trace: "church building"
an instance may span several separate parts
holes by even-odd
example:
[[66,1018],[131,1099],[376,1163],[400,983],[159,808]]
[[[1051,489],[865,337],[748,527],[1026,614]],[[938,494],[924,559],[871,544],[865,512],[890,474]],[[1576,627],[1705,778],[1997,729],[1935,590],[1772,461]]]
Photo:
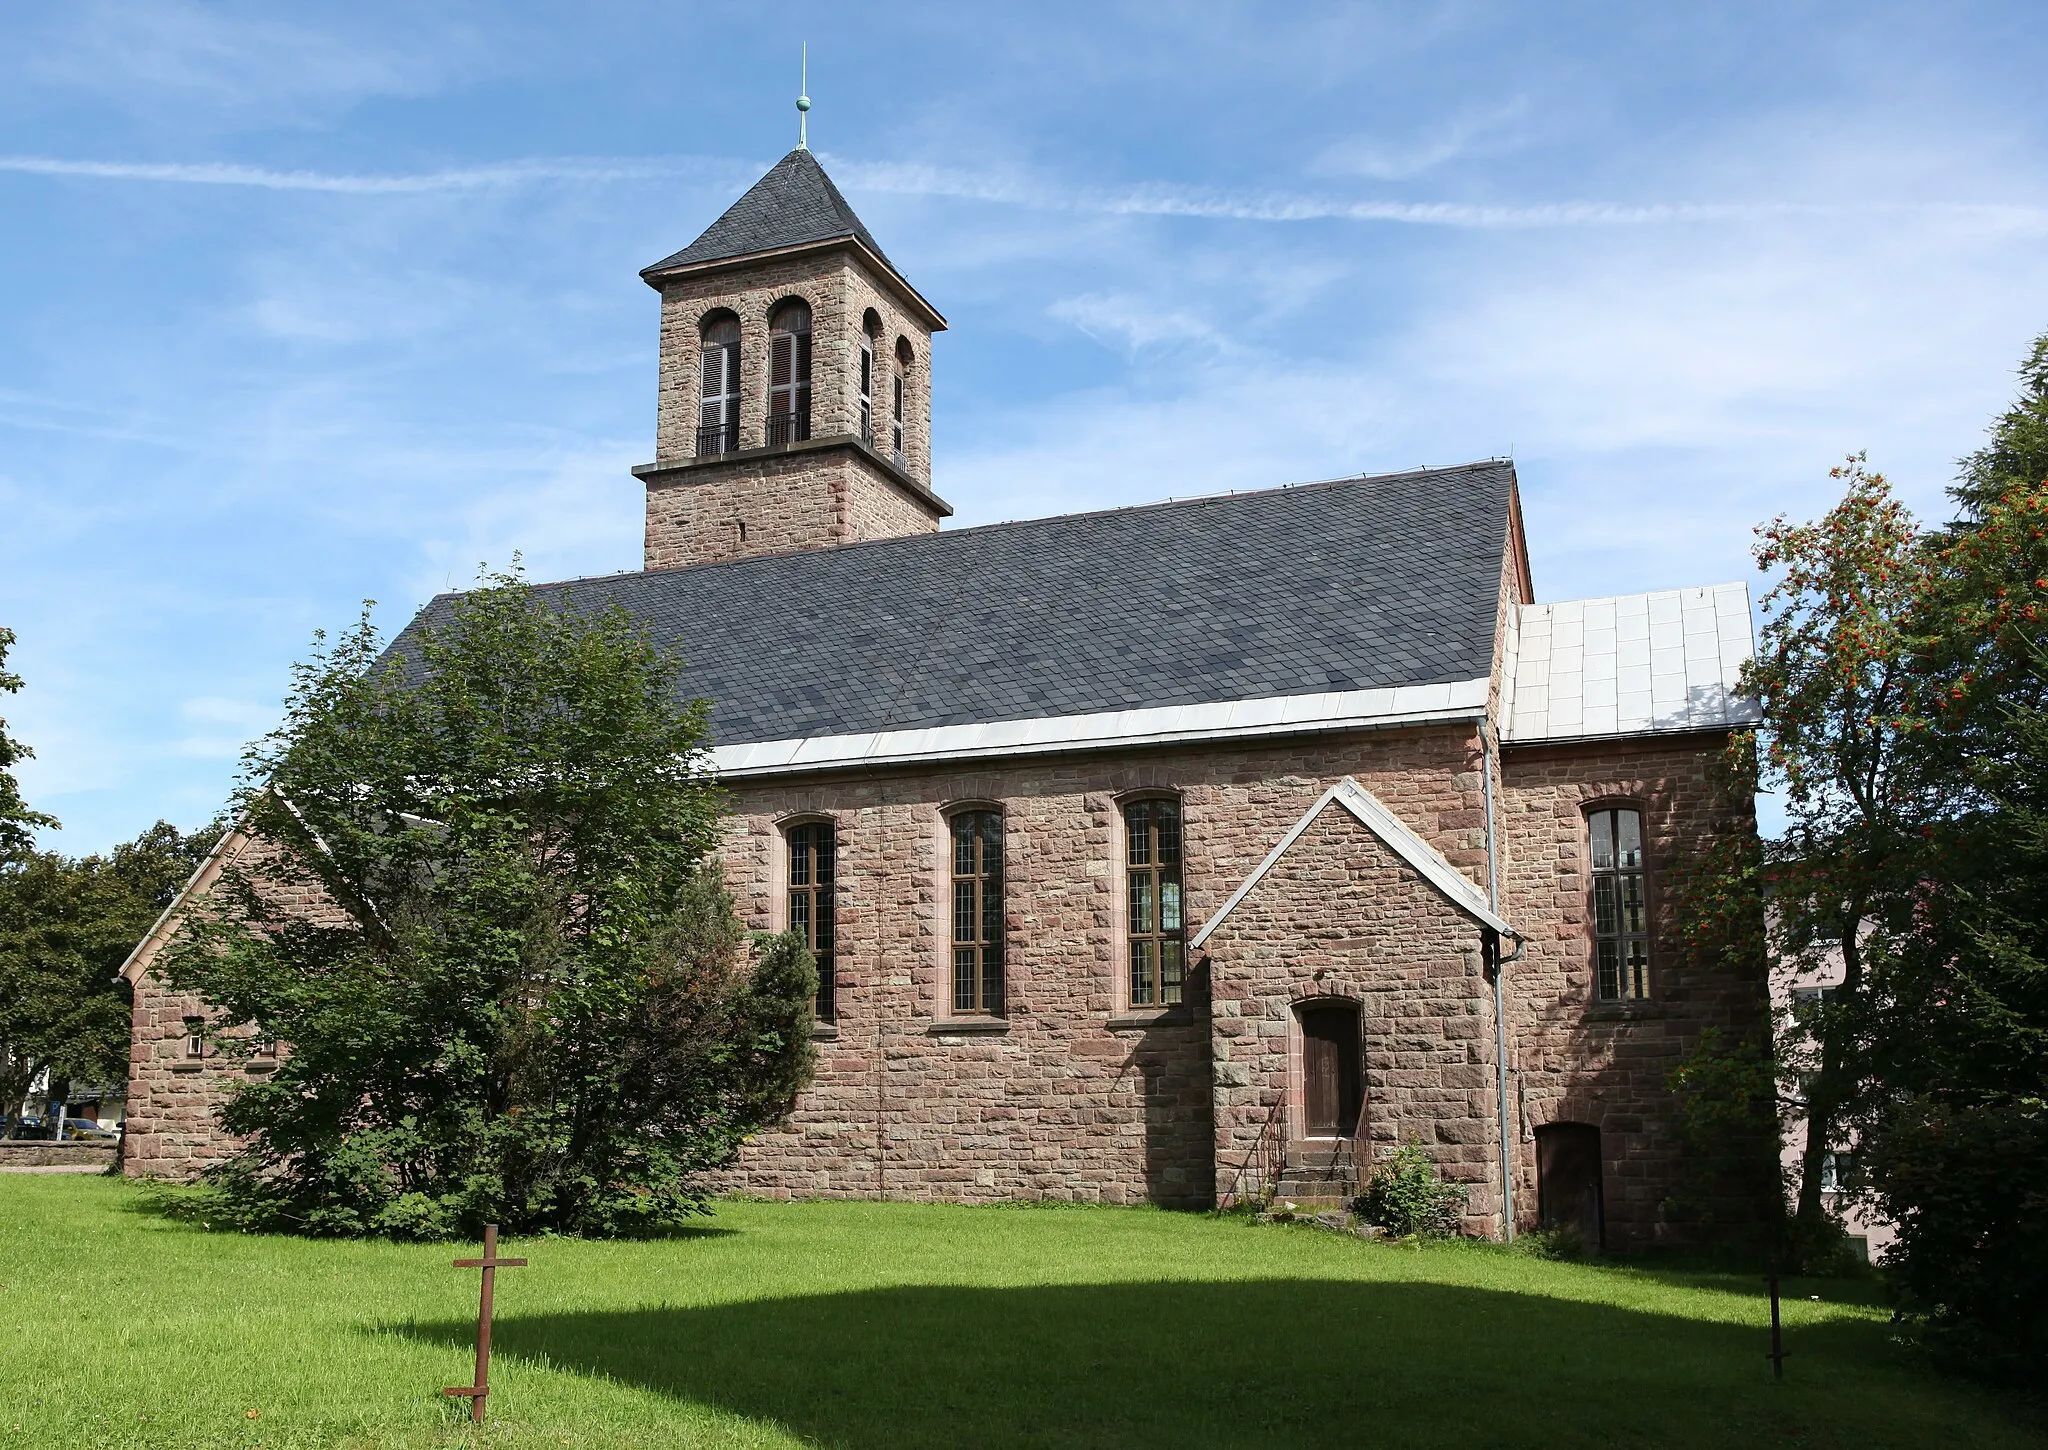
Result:
[[[577,605],[618,604],[689,660],[685,691],[712,702],[713,762],[733,805],[720,853],[750,926],[805,931],[819,957],[818,1073],[788,1123],[747,1146],[725,1181],[751,1194],[975,1201],[1046,1198],[1195,1207],[1353,1193],[1374,1159],[1413,1139],[1466,1191],[1464,1229],[1481,1237],[1562,1224],[1619,1251],[1669,1238],[1680,1154],[1669,1071],[1708,1028],[1745,1025],[1764,1009],[1760,984],[1687,962],[1677,941],[1673,875],[1714,831],[1753,828],[1752,802],[1717,793],[1714,760],[1755,709],[1733,692],[1753,640],[1744,585],[1686,586],[1619,598],[1537,602],[1512,461],[1378,474],[957,530],[931,476],[932,343],[945,318],[894,266],[808,149],[799,146],[688,246],[640,274],[661,297],[655,459],[633,470],[646,489],[643,569],[541,587]],[[216,1065],[190,1027],[200,1004],[167,991],[150,967],[182,904],[137,949],[126,1169],[184,1177],[220,1156],[219,1081],[269,1064]],[[187,890],[190,899],[245,842],[233,836]]]

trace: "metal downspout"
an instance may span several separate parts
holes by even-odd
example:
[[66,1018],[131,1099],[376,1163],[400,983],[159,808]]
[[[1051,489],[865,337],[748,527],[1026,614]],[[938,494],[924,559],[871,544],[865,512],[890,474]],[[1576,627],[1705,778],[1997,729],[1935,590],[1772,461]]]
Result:
[[[1500,1184],[1502,1195],[1502,1242],[1512,1243],[1514,1235],[1512,1138],[1508,1106],[1508,1075],[1504,1004],[1505,964],[1520,957],[1524,942],[1518,937],[1514,955],[1502,958],[1497,944],[1493,954],[1492,977],[1496,1031]],[[1489,880],[1488,887],[1489,905],[1498,917],[1500,910],[1497,842],[1493,778],[1494,748],[1488,734],[1488,722],[1482,717],[1479,728],[1482,750],[1483,783]]]

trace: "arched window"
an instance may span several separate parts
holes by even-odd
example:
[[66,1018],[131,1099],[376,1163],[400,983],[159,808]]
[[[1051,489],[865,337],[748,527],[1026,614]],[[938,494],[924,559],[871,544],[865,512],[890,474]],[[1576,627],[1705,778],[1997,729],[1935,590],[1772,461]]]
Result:
[[740,327],[737,319],[728,313],[706,320],[701,333],[701,401],[696,453],[700,458],[736,450],[738,446],[740,375]]
[[905,398],[906,378],[913,356],[908,340],[899,337],[896,347],[897,365],[892,377],[891,420],[891,440],[892,458],[899,468],[906,467],[905,446]]
[[1003,1010],[1004,913],[1003,902],[1003,816],[995,810],[963,810],[950,817],[952,901],[952,1011],[957,1015],[1000,1015]]
[[834,975],[836,832],[832,822],[808,822],[790,827],[786,834],[788,861],[787,884],[788,928],[802,932],[814,955],[818,974],[816,1014],[820,1020],[831,1021],[836,1011],[836,984]]
[[1132,801],[1123,806],[1126,840],[1126,881],[1129,1002],[1134,1007],[1176,1005],[1184,1000],[1184,929],[1182,903],[1181,803],[1169,797]]
[[1597,996],[1602,1001],[1642,1000],[1649,996],[1648,957],[1648,917],[1641,813],[1633,808],[1620,806],[1597,809],[1588,815]]
[[812,311],[807,303],[792,299],[779,305],[770,317],[770,393],[766,442],[771,446],[805,440],[811,436]]
[[880,316],[870,308],[864,316],[858,367],[858,427],[861,441],[871,448],[875,446],[874,419],[874,401],[876,386],[876,341],[881,328]]

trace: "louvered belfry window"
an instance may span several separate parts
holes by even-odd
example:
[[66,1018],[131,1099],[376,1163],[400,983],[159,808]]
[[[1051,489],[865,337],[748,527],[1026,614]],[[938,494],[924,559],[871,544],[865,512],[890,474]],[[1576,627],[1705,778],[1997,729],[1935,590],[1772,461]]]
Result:
[[875,362],[872,337],[864,335],[861,341],[859,363],[859,432],[862,441],[870,447],[874,445],[873,404]]
[[1597,996],[1604,1001],[1642,1000],[1649,996],[1648,959],[1648,918],[1641,814],[1633,809],[1618,807],[1591,812],[1589,822]]
[[956,1015],[1000,1014],[1003,1010],[1004,913],[1003,908],[1003,818],[999,812],[969,810],[954,815],[949,822],[952,857],[952,1009]]
[[836,1013],[836,986],[834,970],[836,833],[831,822],[812,822],[793,827],[787,832],[788,862],[788,927],[803,934],[816,960],[818,979],[816,1014],[820,1020],[831,1021]]
[[1127,928],[1130,1004],[1135,1007],[1177,1005],[1184,1000],[1184,929],[1182,907],[1181,813],[1178,800],[1150,799],[1128,803],[1124,809],[1127,850]]
[[798,300],[781,304],[770,318],[770,387],[767,443],[773,445],[805,440],[811,435],[812,312],[808,305]]
[[903,375],[899,372],[893,376],[892,417],[892,454],[898,465],[902,465],[904,454],[904,405],[905,383]]
[[701,364],[700,419],[696,453],[699,457],[734,451],[738,446],[740,386],[740,329],[737,320],[728,317],[708,324],[702,333]]

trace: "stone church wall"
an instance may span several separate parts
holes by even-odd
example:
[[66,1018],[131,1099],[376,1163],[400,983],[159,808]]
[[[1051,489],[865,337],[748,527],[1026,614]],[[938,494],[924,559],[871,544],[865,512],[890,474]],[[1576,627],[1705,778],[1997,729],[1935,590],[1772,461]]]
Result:
[[1424,1146],[1447,1178],[1467,1187],[1466,1231],[1491,1236],[1500,1221],[1490,985],[1481,975],[1480,931],[1340,805],[1328,806],[1209,939],[1215,1069],[1216,1157],[1224,1200],[1245,1196],[1259,1183],[1261,1135],[1298,1157],[1306,1147],[1300,1010],[1321,1003],[1345,1003],[1359,1009],[1365,1093],[1359,1162],[1414,1139]]
[[643,560],[647,569],[676,567],[932,532],[938,525],[932,507],[886,476],[881,467],[847,439],[742,456],[648,479]]
[[[276,1069],[278,1058],[227,1059],[209,1047],[204,1056],[194,1057],[188,1052],[189,1023],[212,1016],[199,997],[174,991],[151,966],[163,941],[154,937],[145,945],[133,983],[130,1068],[122,1153],[124,1173],[187,1180],[228,1155],[235,1143],[219,1126],[217,1111],[235,1083],[259,1078]],[[282,909],[332,921],[342,914],[318,889],[273,886],[274,900]],[[235,832],[224,847],[218,864],[248,870],[260,880],[274,848]],[[211,862],[201,873],[200,890],[180,903],[180,912],[204,910],[206,897],[218,878]]]
[[[746,1150],[729,1186],[765,1194],[963,1199],[1046,1197],[1201,1206],[1213,1201],[1216,1168],[1209,1037],[1201,996],[1180,1011],[1132,1010],[1125,997],[1121,926],[1123,888],[1120,798],[1131,792],[1173,790],[1183,799],[1186,901],[1194,925],[1216,909],[1329,784],[1353,774],[1450,858],[1470,869],[1485,858],[1475,742],[1467,726],[1360,734],[1284,745],[1070,757],[993,768],[734,786],[737,815],[726,851],[730,880],[755,928],[781,927],[782,825],[826,815],[837,824],[839,857],[838,1020],[820,1042],[820,1072],[787,1130],[765,1134]],[[945,808],[961,802],[995,802],[1006,811],[1008,938],[1007,1020],[962,1026],[945,1009]],[[1399,885],[1401,905],[1381,909],[1394,935],[1412,934],[1437,913]],[[1282,972],[1308,977],[1289,940],[1267,937],[1261,945]]]
[[[1707,1028],[1746,1028],[1764,1011],[1761,983],[1689,972],[1679,959],[1674,876],[1678,864],[1697,851],[1722,819],[1754,827],[1748,804],[1731,807],[1717,800],[1708,774],[1724,737],[1703,735],[1654,740],[1506,749],[1502,766],[1503,871],[1511,921],[1533,924],[1524,958],[1508,968],[1511,1060],[1518,1145],[1517,1220],[1525,1229],[1537,1223],[1535,1130],[1550,1123],[1581,1122],[1601,1129],[1608,1244],[1617,1249],[1642,1248],[1686,1233],[1664,1210],[1681,1172],[1675,1100],[1666,1086],[1669,1071]],[[1643,813],[1651,920],[1651,998],[1644,1002],[1603,1004],[1595,1000],[1589,903],[1586,812],[1602,803],[1632,805]]]

